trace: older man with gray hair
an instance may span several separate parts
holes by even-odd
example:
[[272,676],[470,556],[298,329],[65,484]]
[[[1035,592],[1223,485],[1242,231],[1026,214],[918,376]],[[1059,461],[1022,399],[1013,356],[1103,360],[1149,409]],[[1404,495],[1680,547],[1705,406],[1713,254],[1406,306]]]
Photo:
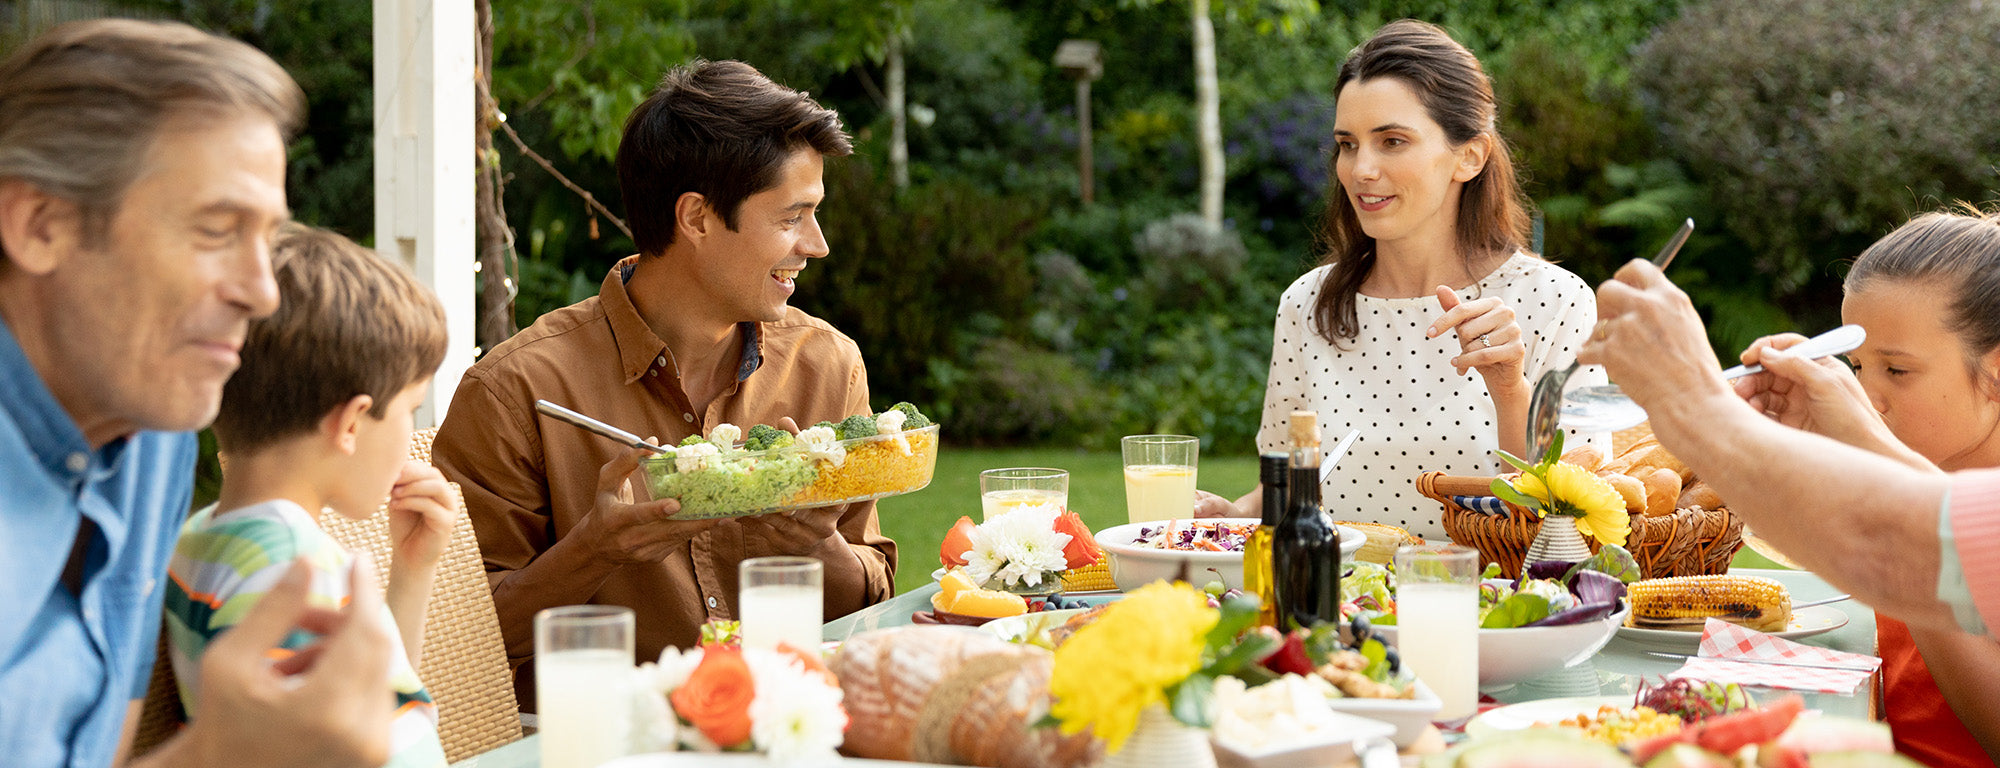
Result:
[[[276,309],[270,243],[288,214],[284,190],[285,134],[300,121],[304,97],[279,65],[247,45],[176,24],[99,20],[56,27],[0,62],[0,491],[0,739],[13,766],[98,766],[122,762],[155,653],[166,565],[190,500],[197,431],[214,417],[250,321]],[[142,761],[154,765],[375,765],[386,759],[392,698],[387,681],[389,646],[371,568],[355,568],[354,602],[341,613],[307,608],[304,572],[297,567],[203,659],[200,710],[191,726]],[[272,664],[264,653],[297,628],[321,634],[319,649]]]

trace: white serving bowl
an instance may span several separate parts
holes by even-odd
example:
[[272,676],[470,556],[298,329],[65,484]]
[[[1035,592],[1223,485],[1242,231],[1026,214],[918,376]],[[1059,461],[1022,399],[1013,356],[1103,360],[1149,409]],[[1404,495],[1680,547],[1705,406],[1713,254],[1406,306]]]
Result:
[[[1608,643],[1629,612],[1629,606],[1622,606],[1614,615],[1596,621],[1569,625],[1479,630],[1479,686],[1484,687],[1500,687],[1522,682],[1583,662]],[[1397,627],[1390,625],[1375,626],[1375,631],[1391,644],[1396,642]]]
[[[1154,581],[1174,579],[1185,562],[1189,580],[1196,587],[1218,579],[1228,588],[1242,589],[1243,585],[1242,552],[1179,551],[1135,545],[1142,528],[1158,528],[1170,521],[1156,521],[1115,526],[1094,534],[1097,542],[1107,553],[1112,578],[1121,591],[1130,591]],[[1361,530],[1339,525],[1339,550],[1343,561],[1351,560],[1367,539]],[[1245,524],[1259,524],[1257,518],[1212,518],[1193,521],[1172,521],[1184,528],[1189,522]]]
[[1300,739],[1273,747],[1244,745],[1235,743],[1211,733],[1210,742],[1219,768],[1317,768],[1342,764],[1354,757],[1354,746],[1359,740],[1389,737],[1397,728],[1380,721],[1335,711],[1330,716],[1327,726]]
[[1396,729],[1391,738],[1398,748],[1407,748],[1424,733],[1442,707],[1442,701],[1420,679],[1411,684],[1416,688],[1412,699],[1341,698],[1328,700],[1329,706],[1336,711],[1387,723]]

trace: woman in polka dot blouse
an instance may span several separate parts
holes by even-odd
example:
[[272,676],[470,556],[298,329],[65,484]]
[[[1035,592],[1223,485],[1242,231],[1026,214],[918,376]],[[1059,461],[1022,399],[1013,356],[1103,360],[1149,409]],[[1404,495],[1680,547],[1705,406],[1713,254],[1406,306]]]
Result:
[[[1258,444],[1263,451],[1284,450],[1286,421],[1294,409],[1317,411],[1329,444],[1352,428],[1363,434],[1323,486],[1323,503],[1335,518],[1396,524],[1427,538],[1443,538],[1438,505],[1415,492],[1414,479],[1425,470],[1477,476],[1501,472],[1496,447],[1523,456],[1531,383],[1545,371],[1568,366],[1595,324],[1594,295],[1579,277],[1526,252],[1528,217],[1506,144],[1497,132],[1491,84],[1474,56],[1435,25],[1406,20],[1383,27],[1344,61],[1337,82],[1334,171],[1322,236],[1330,248],[1321,265],[1297,280],[1284,292],[1276,315],[1273,353]],[[1604,382],[1601,368],[1579,370],[1570,387]],[[1251,517],[1261,508],[1261,488],[1236,502]],[[1588,440],[1609,448],[1608,435]]]

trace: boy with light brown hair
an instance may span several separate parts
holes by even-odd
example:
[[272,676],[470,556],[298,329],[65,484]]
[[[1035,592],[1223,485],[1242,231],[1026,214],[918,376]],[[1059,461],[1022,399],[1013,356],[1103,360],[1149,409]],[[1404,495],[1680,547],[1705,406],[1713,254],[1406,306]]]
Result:
[[[444,766],[434,705],[414,671],[420,662],[425,611],[439,559],[451,535],[455,503],[449,485],[430,464],[408,458],[414,415],[446,350],[445,317],[438,299],[406,270],[337,234],[294,225],[281,234],[272,251],[281,304],[274,315],[251,323],[240,368],[226,386],[214,429],[228,465],[217,504],[190,516],[169,566],[166,621],[183,699],[196,719],[198,661],[209,640],[230,627],[282,577],[291,561],[303,558],[314,566],[309,603],[335,609],[347,602],[350,568],[371,566],[355,559],[317,526],[326,509],[355,520],[371,517],[386,498],[393,552],[385,602],[404,652],[392,658],[388,675],[397,700],[389,766]],[[283,648],[298,652],[314,641],[307,633],[293,633]]]

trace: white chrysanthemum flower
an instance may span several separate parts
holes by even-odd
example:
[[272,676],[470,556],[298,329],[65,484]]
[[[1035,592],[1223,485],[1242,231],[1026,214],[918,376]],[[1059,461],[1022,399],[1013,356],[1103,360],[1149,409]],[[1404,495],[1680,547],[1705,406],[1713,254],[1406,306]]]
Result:
[[674,686],[660,687],[661,676],[659,665],[647,662],[634,670],[632,690],[633,700],[633,724],[630,735],[631,751],[636,754],[674,749],[677,744],[679,728],[678,718],[671,708],[667,696]]
[[707,439],[719,447],[733,447],[743,438],[743,429],[731,423],[719,423],[712,428],[708,434]]
[[654,669],[654,688],[664,694],[681,687],[703,659],[703,648],[697,647],[684,651],[672,645],[664,647],[656,664],[651,665]]
[[752,741],[775,764],[787,764],[803,760],[833,758],[843,739],[848,717],[841,705],[843,691],[786,654],[768,651],[745,651],[744,658],[752,673],[755,692],[749,709]]
[[1068,565],[1063,551],[1070,542],[1071,536],[1054,530],[1053,526],[1061,508],[1053,503],[1022,507],[976,526],[969,535],[971,547],[967,554],[967,577],[982,585],[996,578],[1004,585],[1039,586],[1047,574],[1065,569]]
[[720,456],[720,451],[715,445],[707,443],[698,443],[690,445],[681,446],[675,455],[676,470],[681,473],[696,472],[710,465],[710,461]]

